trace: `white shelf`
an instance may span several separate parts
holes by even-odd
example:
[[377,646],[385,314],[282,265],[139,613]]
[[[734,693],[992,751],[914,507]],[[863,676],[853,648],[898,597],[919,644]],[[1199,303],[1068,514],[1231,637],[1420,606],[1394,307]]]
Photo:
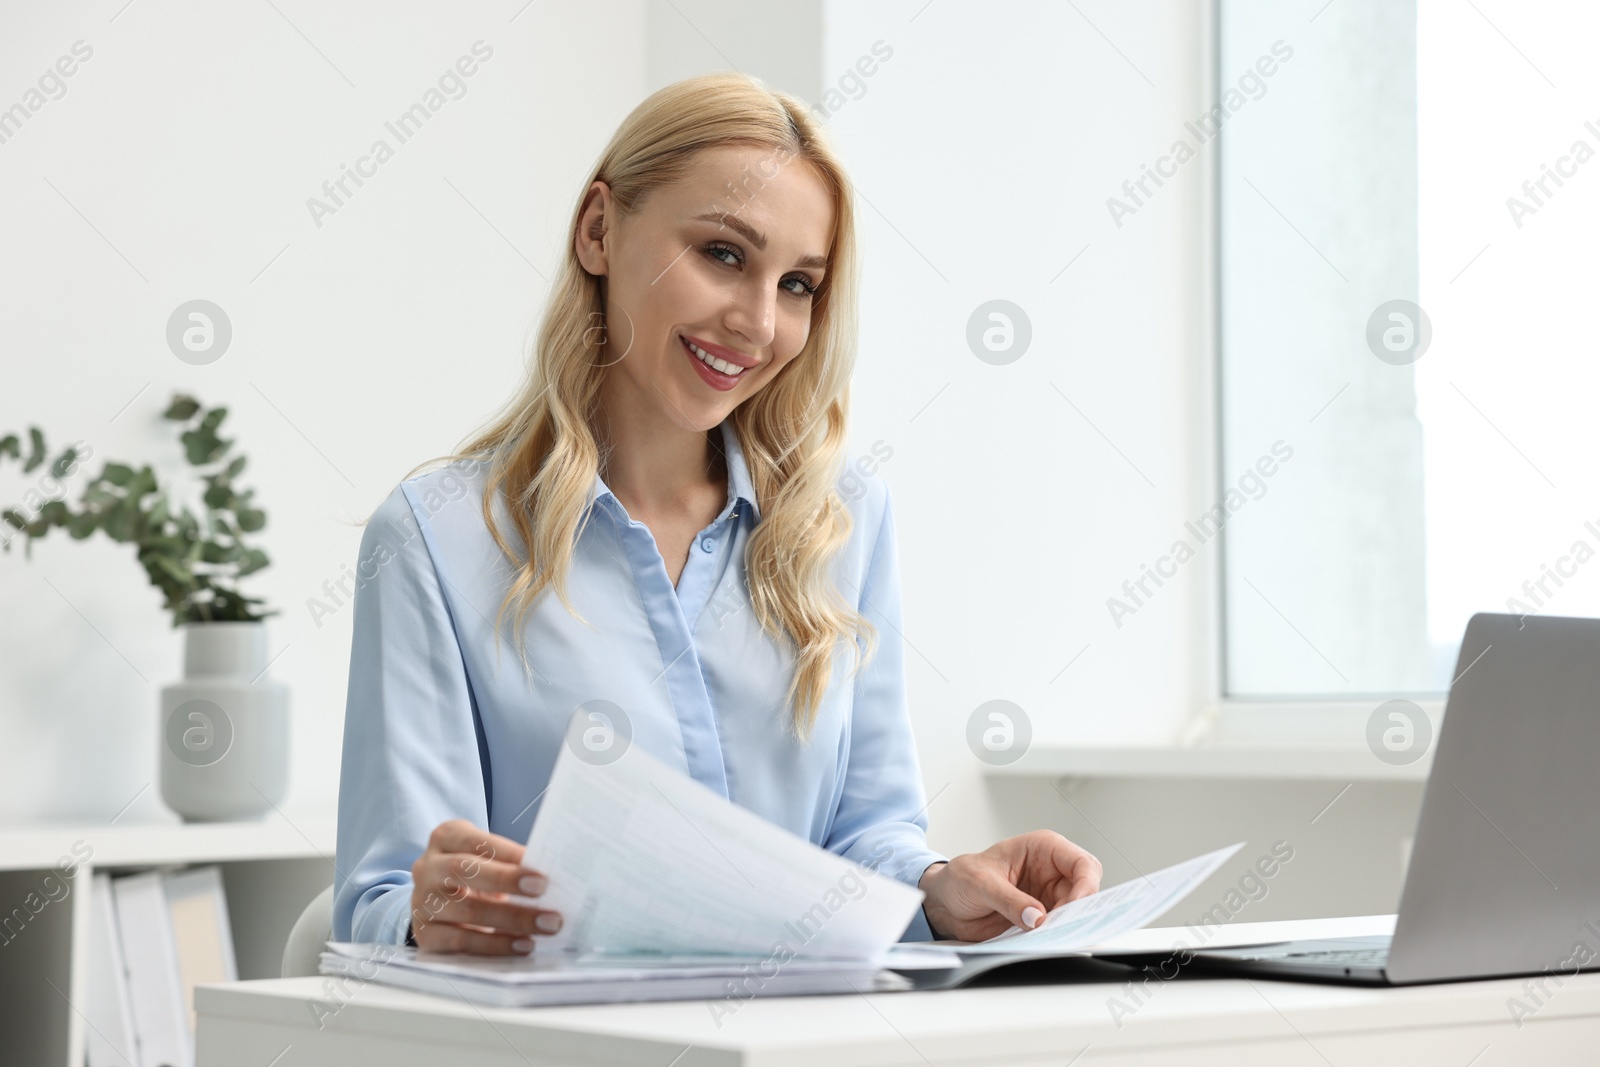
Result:
[[1425,781],[1431,768],[1432,752],[1412,764],[1397,766],[1382,762],[1367,749],[1350,747],[1222,746],[1182,748],[1173,746],[1089,747],[1034,745],[1017,763],[989,768],[988,775],[1002,777],[1030,776],[1078,779],[1129,778],[1419,782]]
[[264,821],[213,823],[108,824],[38,823],[18,827],[0,826],[0,871],[43,870],[52,867],[80,841],[93,851],[90,862],[95,868],[211,863],[247,860],[332,857],[335,846],[335,819],[332,813],[315,812],[307,814],[269,815]]

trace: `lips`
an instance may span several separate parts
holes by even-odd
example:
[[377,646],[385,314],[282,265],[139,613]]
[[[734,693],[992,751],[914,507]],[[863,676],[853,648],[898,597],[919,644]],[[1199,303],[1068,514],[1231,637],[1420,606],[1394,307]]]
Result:
[[[748,357],[719,346],[691,341],[684,335],[679,335],[680,345],[688,358],[692,361],[703,380],[719,391],[726,391],[735,387],[748,369],[757,364]],[[702,352],[710,357],[710,363],[698,353]]]
[[702,338],[685,335],[679,335],[687,342],[702,352],[731,365],[727,368],[716,368],[726,373],[734,373],[733,367],[748,369],[759,365],[761,359]]

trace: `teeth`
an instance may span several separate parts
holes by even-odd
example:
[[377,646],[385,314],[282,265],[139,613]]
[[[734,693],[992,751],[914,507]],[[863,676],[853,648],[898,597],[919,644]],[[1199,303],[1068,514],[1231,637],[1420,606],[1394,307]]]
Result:
[[744,368],[735,364],[732,364],[711,355],[685,338],[685,343],[700,360],[722,373],[731,376],[736,376],[741,373]]

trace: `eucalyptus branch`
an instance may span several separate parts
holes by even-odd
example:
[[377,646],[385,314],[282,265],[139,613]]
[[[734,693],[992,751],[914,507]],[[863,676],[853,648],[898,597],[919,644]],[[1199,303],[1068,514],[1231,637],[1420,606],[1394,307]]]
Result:
[[[240,489],[235,482],[246,466],[245,456],[228,456],[235,441],[218,436],[228,410],[224,407],[205,409],[192,397],[176,393],[162,417],[181,428],[179,439],[195,476],[204,486],[201,514],[176,501],[148,464],[140,467],[109,461],[85,485],[76,508],[59,499],[48,499],[36,508],[12,507],[0,512],[0,521],[27,538],[26,549],[55,528],[65,529],[72,539],[84,540],[98,530],[116,542],[134,544],[139,564],[163,595],[174,624],[205,621],[256,621],[276,612],[261,609],[262,599],[247,597],[237,589],[239,580],[266,567],[270,561],[265,551],[247,544],[247,535],[263,530],[267,514],[253,503],[254,489]],[[44,466],[49,452],[41,429],[29,428],[26,459],[19,435],[0,436],[0,465],[8,458],[20,462],[25,474]],[[72,476],[89,452],[79,443],[64,449],[50,465],[49,474],[57,480]]]

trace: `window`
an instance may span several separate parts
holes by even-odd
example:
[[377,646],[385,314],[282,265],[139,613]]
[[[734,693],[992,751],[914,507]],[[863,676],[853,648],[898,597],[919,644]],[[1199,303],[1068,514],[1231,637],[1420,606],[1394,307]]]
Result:
[[1550,80],[1588,77],[1576,47],[1600,30],[1600,14],[1569,6],[1557,22],[1470,5],[1370,0],[1304,7],[1259,0],[1218,0],[1218,300],[1219,506],[1223,507],[1223,689],[1226,697],[1294,700],[1442,693],[1448,687],[1465,621],[1476,610],[1600,615],[1600,481],[1585,447],[1600,374],[1587,313],[1600,276],[1589,246],[1600,204],[1600,112],[1585,116]]

